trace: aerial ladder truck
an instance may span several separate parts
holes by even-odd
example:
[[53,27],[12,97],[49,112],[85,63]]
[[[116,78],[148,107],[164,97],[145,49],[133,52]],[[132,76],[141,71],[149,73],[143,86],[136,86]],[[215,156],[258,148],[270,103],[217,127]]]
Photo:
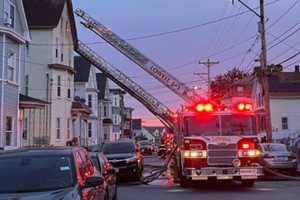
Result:
[[151,60],[145,56],[138,50],[102,24],[88,15],[82,10],[78,9],[74,12],[83,19],[82,24],[87,28],[95,33],[133,61],[151,75],[186,101],[182,106],[171,123],[172,128],[174,132],[174,140],[176,148],[173,152],[176,161],[175,168],[180,181],[181,186],[186,187],[195,181],[220,180],[235,180],[240,181],[244,186],[252,187],[257,179],[262,175],[262,168],[259,163],[260,152],[258,148],[259,140],[257,134],[255,106],[252,101],[251,97],[233,97],[221,102],[216,103],[209,97],[206,99],[199,97],[188,87]]

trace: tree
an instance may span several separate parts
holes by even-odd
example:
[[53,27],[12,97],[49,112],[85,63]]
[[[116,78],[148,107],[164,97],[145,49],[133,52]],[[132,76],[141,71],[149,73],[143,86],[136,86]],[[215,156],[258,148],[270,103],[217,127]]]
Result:
[[230,89],[235,82],[243,79],[250,76],[251,74],[248,72],[243,71],[237,68],[233,68],[233,69],[223,74],[216,76],[215,80],[212,81],[210,86],[211,90],[212,99],[219,100],[227,96]]

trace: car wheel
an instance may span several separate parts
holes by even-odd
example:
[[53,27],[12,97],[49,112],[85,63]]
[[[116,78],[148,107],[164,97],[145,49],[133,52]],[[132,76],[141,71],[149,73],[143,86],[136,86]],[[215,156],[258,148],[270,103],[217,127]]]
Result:
[[242,182],[242,186],[250,188],[255,186],[255,180],[243,180]]

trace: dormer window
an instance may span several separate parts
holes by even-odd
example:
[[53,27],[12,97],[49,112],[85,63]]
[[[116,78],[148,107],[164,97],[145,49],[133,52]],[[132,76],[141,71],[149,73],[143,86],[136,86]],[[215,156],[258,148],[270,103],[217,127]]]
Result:
[[14,28],[15,18],[15,6],[9,1],[11,0],[4,0],[4,17],[3,15],[4,21],[4,25],[8,26],[9,27]]

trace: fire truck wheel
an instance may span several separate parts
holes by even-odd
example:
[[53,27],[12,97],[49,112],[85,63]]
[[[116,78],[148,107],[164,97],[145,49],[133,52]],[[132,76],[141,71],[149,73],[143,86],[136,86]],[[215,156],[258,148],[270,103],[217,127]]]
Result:
[[180,179],[180,186],[184,188],[187,188],[192,187],[192,181],[191,180],[187,180],[186,178],[181,176]]
[[248,188],[253,187],[255,186],[255,180],[246,180],[242,181],[242,186],[246,187],[250,187]]

